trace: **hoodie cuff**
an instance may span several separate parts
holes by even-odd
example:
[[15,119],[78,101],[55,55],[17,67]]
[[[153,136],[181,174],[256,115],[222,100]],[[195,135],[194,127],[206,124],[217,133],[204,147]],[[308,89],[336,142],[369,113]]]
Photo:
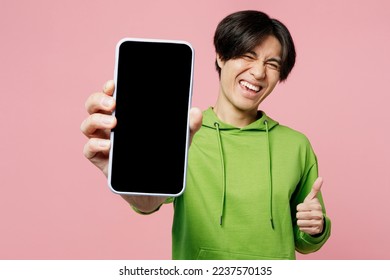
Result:
[[153,210],[149,212],[144,212],[135,207],[136,206],[130,205],[133,210],[137,213],[143,215],[149,215],[153,213],[158,211],[161,207],[162,205],[162,203],[159,207],[154,210]]
[[172,202],[174,201],[174,197],[170,197],[168,198],[161,204],[155,209],[149,212],[145,212],[140,210],[136,207],[132,205],[130,205],[133,210],[137,213],[143,215],[149,215],[156,212],[160,209],[163,204],[167,204]]

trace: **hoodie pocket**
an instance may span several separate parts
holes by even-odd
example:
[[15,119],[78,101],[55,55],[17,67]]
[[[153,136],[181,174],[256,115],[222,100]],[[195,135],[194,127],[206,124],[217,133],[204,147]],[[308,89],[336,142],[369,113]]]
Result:
[[204,248],[200,248],[197,258],[197,260],[271,260],[290,259],[286,256],[282,256],[278,257],[272,256],[273,257],[268,256],[246,253],[230,252],[214,249]]

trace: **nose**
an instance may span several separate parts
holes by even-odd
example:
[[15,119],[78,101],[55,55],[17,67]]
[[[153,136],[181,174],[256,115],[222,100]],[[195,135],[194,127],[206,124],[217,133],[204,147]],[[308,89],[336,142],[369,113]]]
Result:
[[264,78],[266,74],[266,71],[264,63],[257,61],[251,66],[250,73],[255,79],[259,80]]

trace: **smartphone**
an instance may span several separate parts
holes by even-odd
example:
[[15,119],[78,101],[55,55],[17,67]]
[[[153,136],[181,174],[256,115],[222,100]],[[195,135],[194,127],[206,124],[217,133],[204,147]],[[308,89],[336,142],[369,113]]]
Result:
[[116,45],[116,58],[114,75],[116,108],[113,114],[117,119],[117,124],[110,134],[111,146],[109,158],[108,183],[112,191],[118,194],[164,196],[178,196],[184,192],[186,181],[187,159],[189,143],[189,110],[191,105],[193,82],[194,56],[194,50],[189,42],[177,40],[171,40],[136,38],[123,38]]

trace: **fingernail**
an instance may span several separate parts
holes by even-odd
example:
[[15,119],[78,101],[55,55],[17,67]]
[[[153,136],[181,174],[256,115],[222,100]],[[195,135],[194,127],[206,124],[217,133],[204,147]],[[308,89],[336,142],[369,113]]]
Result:
[[108,86],[108,82],[107,81],[104,85],[103,91],[105,92]]
[[110,141],[108,140],[99,140],[99,143],[98,143],[100,147],[105,147],[109,146]]
[[111,116],[102,116],[102,122],[105,124],[112,124],[114,120],[115,119]]
[[108,107],[108,108],[112,106],[114,101],[112,98],[103,98],[102,103],[103,106]]

